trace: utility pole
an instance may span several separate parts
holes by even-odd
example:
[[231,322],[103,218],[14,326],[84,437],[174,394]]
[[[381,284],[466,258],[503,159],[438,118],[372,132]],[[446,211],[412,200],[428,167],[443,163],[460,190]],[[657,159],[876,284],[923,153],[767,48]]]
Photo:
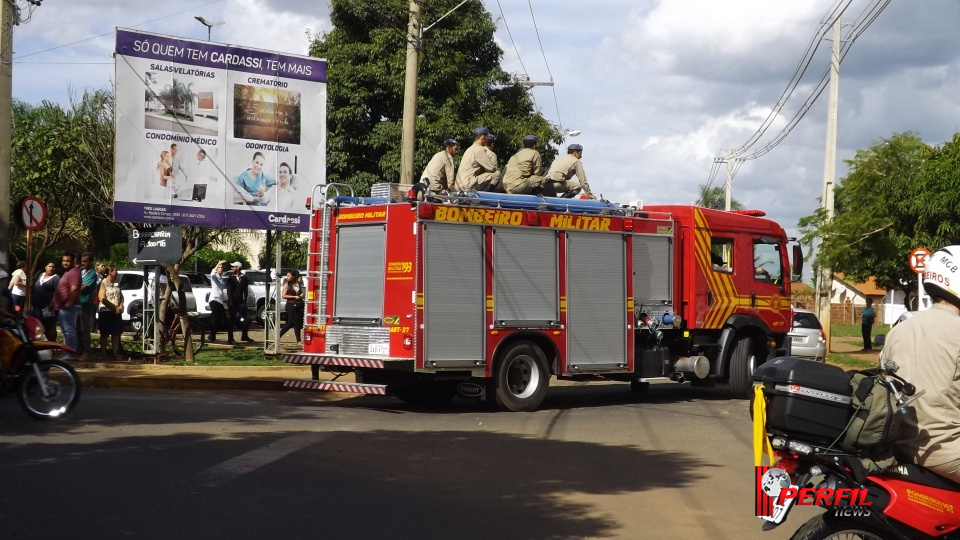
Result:
[[[838,109],[840,48],[841,44],[841,21],[839,17],[834,20],[833,27],[833,40],[831,52],[831,60],[826,142],[822,202],[826,212],[826,218],[828,222],[834,217],[834,199],[837,125]],[[826,351],[830,353],[831,337],[831,302],[833,273],[831,267],[824,265],[820,272],[818,292],[818,315],[826,337]]]
[[426,0],[411,0],[407,37],[407,53],[405,73],[404,100],[402,127],[400,183],[409,183],[413,181],[414,174],[413,167],[415,151],[416,118],[417,114],[418,53],[420,48],[421,28],[421,3]]
[[732,203],[732,184],[733,152],[732,148],[728,150],[728,157],[726,161],[727,176],[725,186],[725,209],[727,212],[731,211]]
[[18,20],[13,0],[0,0],[0,270],[6,273],[9,268],[9,257],[11,210],[10,196],[11,182],[12,85],[12,41],[13,27]]

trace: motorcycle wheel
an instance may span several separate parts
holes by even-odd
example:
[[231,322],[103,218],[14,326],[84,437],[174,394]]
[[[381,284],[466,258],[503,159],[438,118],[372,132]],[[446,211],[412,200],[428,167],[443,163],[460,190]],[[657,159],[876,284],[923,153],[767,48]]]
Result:
[[889,532],[871,522],[857,518],[839,518],[824,513],[811,518],[798,529],[791,538],[791,540],[836,540],[851,539],[874,540],[884,540],[890,537]]
[[69,364],[59,360],[45,360],[37,364],[47,390],[46,396],[42,390],[40,382],[32,366],[28,366],[19,383],[17,393],[21,406],[26,413],[34,419],[47,420],[66,415],[76,404],[79,400],[81,389],[79,376]]

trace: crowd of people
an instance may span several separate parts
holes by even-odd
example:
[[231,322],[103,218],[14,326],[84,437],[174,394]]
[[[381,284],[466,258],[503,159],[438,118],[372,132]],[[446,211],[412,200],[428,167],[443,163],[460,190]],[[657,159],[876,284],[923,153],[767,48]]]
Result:
[[522,138],[523,148],[511,156],[501,171],[495,150],[496,137],[487,127],[478,127],[473,130],[474,141],[463,153],[458,167],[454,159],[460,149],[457,140],[452,138],[444,139],[442,149],[433,156],[421,175],[421,180],[432,193],[444,194],[457,191],[487,191],[571,198],[581,193],[587,198],[595,199],[586,177],[582,163],[583,147],[577,143],[567,146],[567,154],[556,158],[544,174],[540,153],[537,149],[538,137],[531,134]]
[[[77,352],[77,360],[84,361],[96,357],[122,359],[119,346],[119,337],[122,331],[123,296],[116,281],[116,268],[100,262],[94,264],[90,253],[84,253],[78,258],[74,253],[68,252],[61,257],[62,273],[58,274],[54,262],[48,262],[39,276],[29,285],[23,261],[17,264],[17,270],[12,274],[9,289],[13,299],[14,309],[21,310],[25,306],[26,287],[31,287],[30,314],[40,320],[47,340],[56,341],[58,325],[63,338],[63,343]],[[96,328],[100,331],[100,347],[96,351],[92,346],[91,336]],[[108,353],[108,342],[112,342],[112,347]]]
[[[243,342],[254,342],[248,335],[250,323],[247,301],[249,287],[247,278],[242,271],[242,263],[238,261],[229,264],[229,271],[226,260],[218,261],[210,275],[212,288],[209,300],[212,315],[208,338],[209,342],[216,342],[218,333],[223,332],[227,334],[227,344],[233,345],[237,343],[234,332],[238,329],[241,334],[239,340]],[[286,323],[279,336],[293,328],[298,346],[301,341],[301,331],[303,324],[305,304],[303,300],[304,290],[299,272],[293,271],[287,273],[281,296],[285,301]]]
[[[124,327],[123,314],[125,305],[116,267],[102,262],[94,263],[90,253],[85,253],[78,257],[69,251],[61,257],[62,272],[58,273],[54,262],[47,262],[43,270],[29,286],[24,262],[19,262],[10,277],[8,288],[14,310],[24,310],[27,286],[31,287],[28,312],[42,323],[45,338],[50,341],[58,341],[58,330],[64,344],[76,351],[78,361],[109,359],[126,360],[120,347],[120,337]],[[227,333],[227,343],[232,345],[238,342],[254,343],[249,335],[250,321],[247,305],[248,283],[240,262],[235,262],[227,266],[226,261],[219,261],[211,274],[212,289],[209,301],[212,313],[208,340],[215,342],[220,331]],[[282,291],[282,296],[286,303],[286,322],[280,336],[292,329],[299,346],[303,326],[305,289],[298,271],[288,272]],[[99,331],[99,348],[92,347],[91,335]],[[234,339],[234,331],[240,331],[239,341]]]

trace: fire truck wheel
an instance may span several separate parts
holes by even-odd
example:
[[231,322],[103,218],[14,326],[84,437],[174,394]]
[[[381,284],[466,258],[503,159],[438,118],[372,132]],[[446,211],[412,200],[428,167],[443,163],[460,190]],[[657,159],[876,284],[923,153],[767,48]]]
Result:
[[501,408],[511,411],[534,411],[542,402],[548,389],[550,374],[545,357],[541,349],[526,341],[521,341],[514,344],[505,352],[497,366],[496,379],[496,390],[495,394],[497,403]]
[[747,337],[741,337],[737,343],[731,356],[729,370],[729,383],[732,394],[736,397],[746,398],[750,396],[752,392],[752,378],[756,360],[751,339]]
[[437,406],[445,404],[452,400],[456,395],[456,388],[455,384],[444,382],[434,382],[398,387],[395,392],[396,396],[406,403],[411,405],[425,407]]

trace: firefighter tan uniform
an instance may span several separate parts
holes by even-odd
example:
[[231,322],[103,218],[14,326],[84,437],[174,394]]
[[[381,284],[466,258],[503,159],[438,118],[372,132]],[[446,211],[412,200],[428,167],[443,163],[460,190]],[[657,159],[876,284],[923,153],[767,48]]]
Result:
[[[485,146],[488,157],[495,166],[499,165],[498,157],[494,150],[494,144],[496,140],[496,137],[492,132],[486,136]],[[502,192],[502,181],[503,171],[500,171],[497,177],[488,188],[489,191],[497,191]]]
[[510,158],[505,168],[503,178],[503,185],[506,192],[514,194],[530,194],[536,189],[542,187],[544,178],[541,176],[542,162],[540,154],[535,147],[537,140],[535,136],[529,135],[523,138],[524,147]]
[[456,188],[462,190],[486,191],[495,184],[500,175],[497,165],[484,145],[486,137],[489,133],[485,128],[478,128],[474,130],[475,138],[474,143],[464,151],[456,176]]
[[421,181],[428,185],[430,192],[437,193],[453,190],[456,178],[455,175],[455,165],[453,156],[457,150],[457,142],[451,138],[444,141],[444,149],[434,155],[429,162],[421,175]]
[[[545,185],[545,192],[556,191],[559,195],[565,192],[571,196],[577,193],[581,188],[588,198],[595,199],[587,180],[579,155],[582,155],[582,146],[578,144],[568,145],[568,154],[557,158],[552,163],[546,176]],[[579,182],[570,179],[574,176],[578,177]]]

